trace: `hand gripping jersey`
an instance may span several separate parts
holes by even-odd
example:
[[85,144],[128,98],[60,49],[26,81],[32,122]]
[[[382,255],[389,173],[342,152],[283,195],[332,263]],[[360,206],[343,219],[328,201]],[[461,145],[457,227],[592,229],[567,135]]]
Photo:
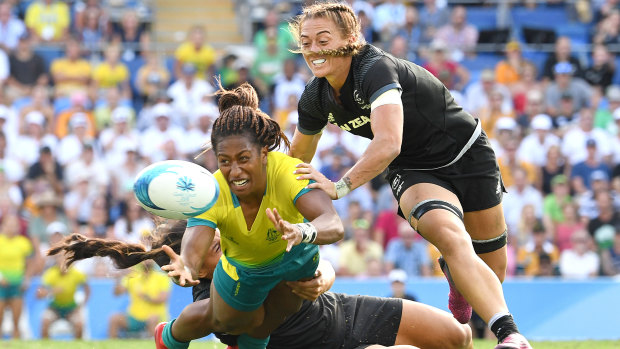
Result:
[[373,138],[370,121],[371,103],[384,92],[393,89],[400,89],[404,113],[403,137],[400,155],[389,165],[411,169],[428,170],[445,167],[457,161],[481,133],[479,122],[455,103],[450,93],[439,80],[423,68],[406,60],[398,59],[368,44],[352,60],[351,67],[346,81],[340,92],[340,105],[336,100],[332,89],[326,78],[313,78],[307,85],[298,105],[299,115],[298,129],[302,134],[312,135],[321,132],[328,122],[333,123],[345,131],[371,139]]

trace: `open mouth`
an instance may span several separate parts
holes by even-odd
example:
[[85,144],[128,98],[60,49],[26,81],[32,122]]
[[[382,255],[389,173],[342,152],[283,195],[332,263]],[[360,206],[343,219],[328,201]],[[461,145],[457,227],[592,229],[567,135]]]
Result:
[[316,59],[311,61],[313,64],[313,65],[317,66],[322,64],[327,60],[324,58],[320,59]]
[[243,179],[239,180],[233,180],[232,183],[234,186],[238,188],[246,186],[249,181],[246,179]]

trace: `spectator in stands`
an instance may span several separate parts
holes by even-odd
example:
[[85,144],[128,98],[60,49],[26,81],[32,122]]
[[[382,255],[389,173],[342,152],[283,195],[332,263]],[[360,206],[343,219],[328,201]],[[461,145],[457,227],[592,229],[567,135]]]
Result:
[[573,104],[573,113],[583,108],[588,106],[592,95],[592,90],[588,84],[581,79],[574,78],[573,66],[568,62],[559,62],[554,67],[555,80],[549,86],[546,91],[546,101],[548,114],[555,116],[559,115],[558,107],[561,99],[564,95],[568,95],[572,98]]
[[[107,18],[103,15],[102,10],[94,7],[89,7],[84,10],[84,24],[76,29],[79,38],[83,45],[85,50],[91,58],[95,58],[99,47],[104,43],[108,32],[107,27]],[[79,19],[79,14],[76,12],[76,26]]]
[[164,143],[170,140],[174,141],[178,149],[185,139],[185,134],[183,129],[173,124],[171,120],[174,112],[171,106],[162,102],[153,107],[151,112],[154,122],[150,127],[143,131],[140,137],[140,154],[147,158],[147,162],[154,162],[162,160],[164,156],[162,152]]
[[268,38],[266,46],[264,50],[258,51],[251,68],[251,74],[254,78],[257,85],[264,96],[270,95],[273,90],[274,78],[282,73],[284,62],[290,55],[278,49],[276,38]]
[[598,24],[594,35],[592,41],[594,44],[609,45],[615,45],[620,43],[620,12],[617,8],[611,11],[610,11],[609,15],[602,19]]
[[572,247],[571,238],[572,234],[576,231],[585,229],[585,225],[580,218],[578,214],[578,209],[575,202],[573,202],[562,205],[563,221],[557,223],[554,232],[554,243],[558,248],[560,252],[561,252]]
[[403,270],[398,269],[394,269],[389,272],[388,277],[390,282],[391,294],[387,297],[404,299],[413,301],[417,301],[416,297],[406,292],[407,273]]
[[372,239],[380,244],[385,249],[392,240],[398,237],[398,231],[399,223],[403,221],[403,218],[397,215],[398,204],[396,200],[391,197],[391,207],[381,210],[378,214],[375,223],[372,235]]
[[370,43],[377,43],[380,39],[380,34],[375,31],[370,17],[365,10],[360,10],[358,13],[358,18],[360,25],[360,30],[366,41]]
[[[86,92],[77,90],[70,95],[70,107],[58,114],[56,120],[54,128],[54,132],[57,137],[61,139],[68,135],[72,130],[72,123],[73,118],[76,114],[81,115],[73,121],[78,124],[81,124],[85,115],[86,138],[93,139],[96,134],[96,122],[92,110],[92,104]],[[59,153],[59,156],[64,155]]]
[[28,235],[32,241],[34,246],[38,248],[43,254],[49,247],[49,234],[47,234],[47,230],[48,225],[54,222],[60,222],[64,224],[68,227],[73,227],[72,223],[71,225],[64,212],[62,199],[51,190],[45,190],[44,192],[34,195],[33,200],[36,205],[37,214],[36,214],[30,219],[28,227]]
[[196,107],[190,121],[191,128],[187,134],[184,144],[184,152],[188,154],[199,154],[203,149],[205,145],[211,138],[211,127],[213,123],[219,116],[219,110],[213,103],[202,103]]
[[[53,257],[56,262],[43,273],[41,280],[41,286],[37,289],[36,294],[37,298],[48,298],[51,300],[42,316],[41,327],[41,337],[47,340],[50,336],[50,329],[53,323],[60,319],[64,319],[69,322],[72,327],[75,339],[82,339],[83,335],[84,321],[82,311],[82,307],[88,300],[90,293],[90,288],[87,282],[87,276],[72,265],[67,268],[64,264],[64,255],[61,254]],[[58,221],[49,225],[47,231],[51,236],[50,241],[60,242],[64,236],[68,233],[66,226]],[[79,305],[76,299],[76,293],[79,288],[82,288],[84,293],[84,299],[79,301]]]
[[570,194],[570,189],[568,179],[565,175],[561,174],[555,176],[551,181],[552,193],[545,196],[543,203],[543,222],[545,227],[548,232],[555,232],[557,225],[564,222],[565,220],[563,209],[565,205],[572,203],[572,198]]
[[133,119],[133,110],[123,106],[119,106],[112,110],[111,117],[112,124],[108,127],[102,130],[98,139],[105,156],[106,163],[113,166],[120,164],[124,160],[125,152],[128,146],[136,146],[139,142],[139,132],[135,129],[131,127]]
[[616,226],[612,246],[608,248],[601,251],[601,262],[603,274],[607,276],[616,276],[620,275],[620,226]]
[[469,80],[469,72],[462,66],[448,57],[447,53],[448,49],[446,42],[439,40],[435,40],[431,45],[431,58],[423,67],[444,83],[445,86],[450,90],[454,90],[461,91],[467,84]]
[[90,188],[89,177],[87,174],[83,175],[79,174],[73,181],[72,186],[69,187],[69,190],[66,194],[64,200],[64,210],[69,220],[79,225],[86,225],[90,217],[92,209],[92,204],[95,198],[95,193],[91,192]]
[[510,143],[514,141],[514,139],[518,138],[520,134],[520,129],[516,122],[513,118],[503,117],[498,119],[495,125],[493,132],[489,132],[489,134],[494,136],[493,138],[489,137],[489,141],[498,159],[504,156],[505,150],[506,147],[510,146],[509,142]]
[[450,19],[450,14],[446,6],[441,7],[437,5],[437,0],[424,0],[424,4],[420,11],[421,24],[424,29],[423,34],[423,42],[431,42],[435,37],[437,30],[448,23]]
[[399,269],[404,271],[408,277],[425,276],[430,276],[430,260],[427,253],[426,242],[418,236],[416,231],[405,221],[401,221],[398,227],[398,237],[391,240],[388,244],[384,259],[385,267],[386,272],[395,269]]
[[[431,41],[426,39],[423,34],[424,29],[422,26],[417,7],[407,5],[405,17],[405,22],[396,35],[404,38],[406,42],[407,52],[405,58],[412,62],[416,60],[418,56],[418,49],[421,44],[427,45]],[[367,41],[372,42],[368,38]]]
[[89,184],[91,193],[104,194],[107,192],[109,181],[109,174],[103,162],[97,157],[92,143],[84,143],[82,146],[82,150],[80,156],[69,163],[65,167],[65,182],[67,187],[71,187],[77,183],[78,179],[82,179],[82,181],[85,177]]
[[554,268],[556,267],[559,259],[559,251],[553,244],[547,240],[547,236],[544,228],[541,224],[537,224],[534,228],[531,240],[518,250],[518,273],[529,276],[535,276],[540,274],[540,256],[544,254],[550,257],[551,262]]
[[403,59],[407,60],[408,50],[408,45],[407,41],[404,37],[399,35],[395,35],[392,39],[389,44],[389,48],[388,50],[391,55],[397,58]]
[[613,243],[613,237],[616,226],[620,225],[620,213],[614,206],[613,197],[611,193],[607,191],[599,191],[594,194],[595,200],[597,207],[598,215],[589,221],[587,227],[587,231],[594,240],[599,250],[609,248]]
[[215,91],[212,85],[203,79],[196,76],[196,66],[190,63],[183,65],[178,80],[168,87],[167,94],[173,100],[171,105],[174,111],[175,118],[172,120],[176,125],[183,126],[187,125],[195,108],[211,99],[211,95]]
[[115,238],[114,233],[113,225],[109,218],[109,208],[105,196],[100,194],[92,201],[91,212],[89,219],[85,225],[81,225],[80,229],[80,233],[88,237],[93,238],[111,239]]
[[122,163],[113,165],[110,165],[111,179],[111,190],[112,199],[116,202],[124,200],[128,193],[133,195],[133,183],[136,176],[147,164],[139,155],[137,144],[135,145],[128,143],[125,153],[124,159]]
[[[543,98],[544,94],[544,85],[537,79],[538,71],[535,65],[529,61],[525,61],[520,76],[520,80],[512,85],[510,89],[512,94],[514,108],[519,116],[518,118],[520,126],[527,127],[532,117],[537,114],[544,113],[546,109]],[[534,104],[539,104],[535,106]]]
[[[298,72],[298,68],[295,59],[287,59],[284,63],[282,73],[278,75],[274,78],[274,89],[273,96],[274,112],[273,114],[281,125],[285,125],[286,117],[281,113],[284,112],[288,114],[291,110],[289,107],[289,96],[294,95],[298,101],[305,87],[305,81],[302,76]],[[297,107],[295,104],[295,110]]]
[[30,112],[37,111],[44,115],[45,119],[45,133],[53,134],[54,128],[54,109],[48,97],[48,88],[45,86],[35,86],[32,90],[29,103],[22,107],[18,114],[20,114],[18,123],[19,133],[23,134],[27,132],[27,126],[26,117]]
[[187,40],[178,47],[175,52],[174,76],[180,77],[182,72],[182,67],[186,64],[192,64],[196,67],[195,76],[200,79],[205,79],[211,75],[210,70],[216,59],[216,53],[212,47],[205,43],[206,37],[206,30],[204,26],[198,25],[190,27]]
[[7,81],[7,94],[12,100],[30,95],[32,88],[37,85],[44,86],[48,85],[49,79],[43,58],[37,54],[33,52],[32,47],[31,39],[28,33],[24,33],[20,38],[16,49],[9,55],[10,75]]
[[559,268],[561,276],[568,278],[584,279],[598,275],[600,260],[599,256],[594,252],[589,249],[591,238],[585,230],[578,230],[571,235],[572,248],[564,250],[560,256]]
[[95,139],[88,134],[89,119],[87,114],[80,112],[73,114],[69,122],[71,132],[60,140],[58,148],[58,160],[63,166],[67,166],[71,163],[79,158],[83,152],[83,149],[87,147],[90,143],[91,150],[94,140]]
[[341,243],[340,246],[340,254],[338,275],[349,276],[366,276],[371,270],[370,265],[378,261],[380,263],[383,259],[383,249],[378,243],[370,239],[370,223],[365,219],[357,219],[353,224],[354,229],[352,238]]
[[[613,114],[614,122],[616,130],[616,136],[612,140],[612,147],[613,155],[611,163],[615,165],[612,172],[614,178],[620,175],[620,105]],[[620,89],[618,91],[620,94]]]
[[120,24],[113,27],[112,43],[113,42],[121,46],[121,52],[120,56],[124,62],[129,62],[133,60],[141,54],[140,48],[140,44],[150,40],[148,32],[140,22],[136,11],[132,9],[124,9]]
[[488,100],[488,104],[483,106],[479,109],[473,112],[480,120],[483,129],[488,131],[489,137],[494,138],[493,129],[494,131],[496,122],[501,118],[510,118],[514,120],[515,116],[512,111],[508,112],[504,112],[502,108],[504,97],[500,90],[494,90],[489,91],[487,96]]
[[[535,209],[535,214],[537,218],[542,218],[542,204],[543,200],[541,194],[532,185],[528,179],[526,170],[521,167],[514,167],[511,172],[515,184],[507,187],[508,194],[504,194],[503,203],[508,229],[513,229],[517,226],[523,207],[527,204],[533,205]],[[502,170],[502,177],[505,172]]]
[[[31,165],[28,168],[24,183],[24,188],[26,195],[30,195],[35,191],[35,187],[47,187],[57,193],[63,193],[63,169],[53,156],[50,148],[44,145],[40,150],[38,159]],[[38,182],[44,182],[39,184]]]
[[440,40],[447,43],[450,43],[451,52],[450,57],[457,62],[462,60],[465,56],[475,56],[475,49],[478,39],[478,29],[467,22],[467,18],[466,7],[459,5],[452,8],[450,23],[439,28],[435,36],[435,40]]
[[[591,184],[591,179],[598,178],[608,180],[611,174],[611,170],[605,163],[601,162],[599,157],[597,155],[597,144],[595,139],[588,139],[586,142],[587,156],[585,160],[577,163],[572,167],[571,174],[571,182],[573,182],[573,187],[578,188],[583,185],[588,190],[592,189]],[[595,173],[597,174],[593,177],[592,177]]]
[[56,0],[43,0],[34,2],[27,8],[25,19],[25,23],[31,34],[33,34],[37,42],[64,42],[70,28],[70,13],[69,8],[65,2]]
[[67,97],[77,91],[86,91],[91,84],[92,68],[90,63],[81,57],[81,49],[79,41],[74,37],[70,37],[66,42],[65,57],[56,59],[51,63],[50,72],[55,88],[55,97]]
[[105,60],[94,68],[93,73],[92,82],[93,96],[101,95],[101,91],[113,87],[118,87],[121,91],[121,95],[127,98],[131,98],[131,90],[129,84],[129,71],[126,65],[120,61],[121,47],[116,44],[111,44],[105,48],[104,55]]
[[603,94],[612,83],[612,80],[615,73],[615,63],[606,46],[598,44],[593,46],[592,51],[592,61],[591,66],[584,71],[584,78],[594,89],[599,96]]
[[547,114],[537,114],[530,123],[531,133],[522,140],[517,151],[517,159],[527,162],[539,167],[544,166],[547,161],[547,151],[553,146],[560,146],[560,138],[551,132],[552,128],[552,120]]
[[133,125],[135,118],[131,100],[128,99],[122,96],[118,87],[111,87],[105,91],[105,94],[97,102],[93,113],[95,117],[96,125],[96,130],[101,130],[108,126],[112,123],[112,115],[113,111],[119,109],[119,110],[124,108],[129,117],[128,121]]
[[294,38],[288,29],[288,22],[280,20],[280,15],[275,7],[268,10],[263,21],[263,28],[259,29],[254,35],[253,44],[257,51],[258,52],[268,51],[270,45],[275,44],[275,49],[276,55],[282,57],[282,59],[295,58],[295,56],[288,50],[297,48]]
[[526,245],[531,240],[535,227],[542,224],[541,220],[536,216],[536,209],[533,204],[529,203],[523,206],[521,210],[521,214],[518,221],[516,228],[510,231],[511,237],[511,243],[515,248],[515,264],[516,262],[516,255],[517,249],[522,247]]
[[[502,155],[498,157],[498,164],[502,175],[502,179],[505,186],[510,187],[515,183],[514,178],[515,170],[518,168],[522,169],[526,172],[528,183],[535,185],[539,182],[538,171],[535,165],[527,161],[518,158],[517,153],[519,143],[518,139],[514,138],[505,143]],[[507,119],[503,119],[502,121]]]
[[[595,113],[594,120],[594,127],[604,129],[614,135],[618,129],[615,119],[615,115],[620,115],[613,113],[620,108],[620,86],[616,85],[610,85],[606,90],[605,97],[606,103],[603,102],[599,103],[598,108]],[[614,163],[620,162],[614,159]]]
[[398,31],[401,28],[405,25],[406,17],[406,8],[401,0],[387,0],[376,6],[372,22],[375,31],[379,34],[381,42],[388,43]]
[[591,190],[587,190],[584,185],[583,188],[574,188],[573,192],[574,192],[573,196],[578,199],[579,207],[579,215],[581,216],[583,221],[587,222],[595,218],[600,214],[596,197],[599,192],[606,192],[611,195],[614,209],[620,211],[620,196],[610,185],[609,177],[606,176],[604,172],[599,172],[590,178]]
[[[19,182],[23,179],[25,171],[23,167],[15,157],[10,152],[7,147],[7,137],[4,132],[0,131],[0,169],[1,167],[6,180],[10,183],[15,183]],[[0,121],[2,120],[1,113],[0,115]]]
[[[555,79],[555,69],[558,63],[564,62],[570,64],[571,68],[570,71],[574,77],[583,77],[583,70],[580,61],[575,57],[571,55],[571,41],[569,37],[561,36],[557,38],[555,43],[554,52],[550,53],[545,61],[542,74],[543,80],[547,82]],[[564,71],[569,69],[563,68]]]
[[0,50],[7,52],[14,50],[17,46],[19,38],[23,35],[26,29],[24,23],[18,18],[12,14],[12,6],[11,2],[6,1],[0,4]]
[[524,72],[525,66],[528,62],[527,60],[523,58],[519,42],[515,41],[511,41],[506,44],[505,49],[506,58],[498,63],[495,68],[496,81],[512,89],[513,86],[521,80]]
[[4,86],[6,82],[10,75],[10,64],[9,57],[1,48],[0,51],[0,88],[4,88]]
[[2,328],[4,314],[7,309],[11,310],[13,325],[13,339],[17,339],[21,338],[20,325],[19,326],[23,304],[23,292],[28,288],[29,284],[28,264],[33,251],[32,245],[28,239],[20,234],[20,227],[18,215],[14,213],[5,214],[0,225],[0,274],[2,277],[0,280],[0,328]]
[[139,243],[150,234],[154,227],[153,220],[146,216],[146,212],[138,203],[133,195],[127,195],[127,199],[125,205],[122,216],[114,223],[114,234],[115,238],[126,242],[135,243]]
[[[502,97],[502,103],[501,110],[503,114],[509,114],[513,111],[511,91],[505,86],[496,82],[495,72],[491,69],[483,69],[480,74],[480,80],[474,82],[468,86],[465,95],[467,108],[475,115],[481,110],[486,107],[488,108],[490,101],[490,95],[495,91],[501,93]],[[486,128],[486,131],[493,133],[493,129]],[[493,138],[492,134],[489,137]]]
[[51,151],[56,149],[57,143],[57,139],[54,135],[45,133],[45,116],[38,111],[33,111],[25,115],[26,127],[25,134],[19,135],[11,146],[12,156],[21,163],[24,168],[26,168],[36,162],[39,157],[39,153],[42,147],[47,147]]
[[595,141],[597,159],[609,163],[612,155],[611,138],[607,132],[601,129],[594,128],[593,111],[589,108],[582,108],[579,113],[578,123],[567,131],[564,135],[561,149],[563,154],[572,166],[586,159],[588,154],[587,145],[587,141],[591,139]]
[[157,323],[168,318],[167,309],[167,302],[169,297],[171,285],[168,277],[164,274],[156,270],[154,262],[150,260],[137,265],[130,274],[118,281],[114,289],[114,294],[117,296],[127,293],[129,294],[129,304],[126,313],[117,313],[112,315],[109,320],[108,334],[109,338],[118,338],[121,330],[129,334],[142,332],[152,334]]
[[156,52],[142,52],[145,59],[145,64],[137,70],[136,84],[136,88],[143,102],[145,103],[156,95],[158,91],[160,91],[168,87],[170,80],[170,74],[167,70],[161,63],[160,58]]

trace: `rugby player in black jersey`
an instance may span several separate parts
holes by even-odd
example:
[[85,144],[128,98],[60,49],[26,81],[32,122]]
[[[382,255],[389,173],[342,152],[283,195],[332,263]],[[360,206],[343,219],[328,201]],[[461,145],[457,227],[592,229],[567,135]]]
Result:
[[300,98],[298,124],[289,154],[308,163],[312,160],[323,129],[329,121],[347,132],[371,139],[369,146],[354,166],[337,182],[332,182],[308,164],[298,165],[299,178],[317,181],[308,187],[324,189],[333,199],[338,199],[382,173],[387,168],[387,177],[399,206],[399,213],[427,240],[436,246],[442,253],[440,264],[450,283],[449,307],[458,322],[468,323],[473,307],[499,339],[496,348],[530,348],[528,341],[520,334],[506,304],[501,286],[506,270],[506,227],[501,202],[504,189],[495,155],[478,120],[462,109],[441,82],[426,70],[413,63],[396,58],[365,42],[360,31],[360,24],[351,7],[343,3],[320,3],[306,7],[291,25],[291,31],[299,43],[299,50],[314,75]]

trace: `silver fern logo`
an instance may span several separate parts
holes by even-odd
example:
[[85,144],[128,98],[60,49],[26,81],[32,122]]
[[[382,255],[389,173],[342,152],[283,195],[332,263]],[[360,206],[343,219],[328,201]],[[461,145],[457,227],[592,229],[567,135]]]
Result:
[[191,179],[186,176],[179,178],[176,184],[177,189],[181,190],[182,191],[194,191],[195,187],[195,185],[192,181]]

